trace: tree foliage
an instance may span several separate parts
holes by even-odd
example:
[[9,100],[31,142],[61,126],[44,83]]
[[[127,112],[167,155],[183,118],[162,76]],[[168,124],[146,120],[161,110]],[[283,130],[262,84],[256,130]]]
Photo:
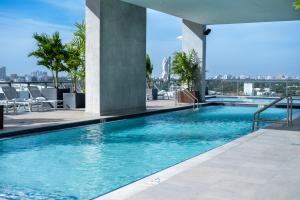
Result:
[[68,76],[71,78],[72,82],[72,89],[75,94],[77,91],[77,83],[81,75],[81,71],[79,69],[81,65],[80,52],[76,47],[70,44],[68,44],[66,49],[67,53],[66,60],[65,58],[66,70],[68,72]]
[[65,71],[64,58],[65,60],[66,54],[65,45],[62,43],[59,32],[55,32],[52,36],[48,35],[44,33],[40,34],[40,35],[36,33],[32,36],[36,41],[37,47],[38,48],[27,56],[32,57],[32,56],[37,58],[37,65],[39,65],[43,66],[47,68],[51,71],[53,76],[53,80],[55,88],[58,88],[58,76],[59,72],[64,71]]
[[84,81],[85,77],[85,53],[86,35],[86,31],[85,33],[86,27],[85,23],[84,21],[80,23],[76,23],[75,25],[77,29],[76,30],[74,33],[74,37],[72,42],[73,46],[75,46],[78,50],[80,54],[79,57],[80,55],[81,64],[79,70],[80,71],[79,80]]
[[200,63],[199,59],[195,50],[191,50],[187,55],[185,52],[176,52],[173,59],[172,66],[172,73],[179,76],[179,80],[181,84],[186,84],[188,88],[188,90],[192,91],[195,87],[195,83],[198,77],[200,72],[199,67],[200,67]]
[[294,2],[294,5],[295,9],[300,9],[300,0],[298,0]]
[[73,40],[69,43],[67,44],[66,49],[67,55],[65,60],[66,70],[67,71],[69,76],[72,80],[73,90],[73,92],[77,93],[77,88],[78,82],[84,85],[85,73],[85,23],[83,22],[81,23],[77,23],[75,24],[76,28],[76,30],[73,35]]
[[77,92],[77,88],[78,82],[84,85],[85,73],[85,23],[83,22],[81,23],[75,23],[76,30],[73,35],[73,38],[71,42],[67,44],[63,44],[60,37],[59,32],[55,32],[54,34],[50,36],[44,33],[40,34],[34,33],[33,37],[36,41],[37,49],[29,54],[29,57],[37,57],[37,64],[43,66],[47,68],[52,72],[54,84],[55,88],[58,88],[58,74],[63,71],[67,71],[69,76],[72,80],[73,86],[73,92]]
[[151,78],[153,70],[153,66],[151,62],[150,56],[147,54],[146,57],[146,79],[148,88],[150,88],[151,84]]

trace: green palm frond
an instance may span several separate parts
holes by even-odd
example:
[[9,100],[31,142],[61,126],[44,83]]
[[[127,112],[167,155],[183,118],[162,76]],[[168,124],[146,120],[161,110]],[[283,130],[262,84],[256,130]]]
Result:
[[58,87],[58,73],[62,71],[67,71],[72,79],[73,80],[78,80],[83,81],[85,76],[85,23],[83,22],[81,23],[75,23],[76,31],[74,32],[73,39],[69,44],[65,45],[61,40],[59,32],[56,32],[51,35],[34,33],[33,36],[36,42],[36,49],[28,54],[29,57],[35,57],[37,60],[37,64],[43,66],[47,68],[52,72],[55,85],[55,87]]
[[200,67],[200,63],[199,59],[194,49],[187,54],[184,52],[179,52],[175,53],[174,58],[172,64],[172,73],[177,75],[180,77],[179,81],[183,84],[187,84],[190,91],[193,88],[198,77],[199,67]]
[[72,80],[73,84],[73,89],[75,93],[77,90],[77,82],[84,82],[85,76],[85,27],[86,27],[84,22],[81,23],[77,23],[75,24],[76,28],[76,30],[73,35],[73,40],[66,46],[67,55],[65,59],[66,71],[67,71],[69,76]]
[[45,67],[49,69],[54,75],[54,81],[55,87],[58,87],[58,78],[57,76],[58,72],[66,70],[65,69],[64,64],[63,62],[66,55],[65,46],[62,42],[60,38],[59,32],[55,32],[54,34],[50,36],[44,33],[40,34],[34,33],[33,37],[36,41],[36,43],[37,49],[31,52],[28,56],[31,57],[35,57],[37,60],[37,64]]
[[300,9],[300,0],[298,0],[294,2],[294,5],[295,9]]

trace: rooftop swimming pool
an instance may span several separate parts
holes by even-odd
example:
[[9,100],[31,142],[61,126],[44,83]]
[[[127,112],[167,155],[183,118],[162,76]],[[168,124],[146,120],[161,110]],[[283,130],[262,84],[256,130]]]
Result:
[[[245,103],[270,103],[276,99],[275,97],[266,98],[260,97],[237,97],[216,96],[218,97],[207,98],[206,101],[209,102],[228,102]],[[298,104],[300,104],[300,100],[299,98],[295,98],[294,100],[293,98],[293,103]],[[286,103],[286,99],[285,99],[278,103]]]
[[[197,111],[186,110],[101,124],[91,125],[55,131],[43,134],[16,138],[12,139],[0,140],[0,199],[88,199],[96,197],[161,170],[198,155],[209,150],[229,142],[251,132],[252,118],[257,108],[250,107],[210,106],[201,108]],[[263,114],[274,119],[285,118],[285,109],[273,108]]]

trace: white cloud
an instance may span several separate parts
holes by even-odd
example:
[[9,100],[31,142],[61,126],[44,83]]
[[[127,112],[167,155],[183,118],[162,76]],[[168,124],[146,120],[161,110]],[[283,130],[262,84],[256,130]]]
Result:
[[29,24],[27,25],[32,25],[36,26],[49,28],[52,29],[65,30],[70,31],[74,30],[74,27],[67,26],[63,25],[50,23],[29,18],[23,18],[19,20],[22,23]]
[[28,58],[28,53],[35,49],[35,42],[32,36],[34,32],[40,33],[44,33],[51,34],[56,31],[60,32],[62,40],[65,42],[69,41],[72,37],[73,29],[75,28],[71,27],[37,20],[29,18],[16,18],[7,16],[3,13],[0,13],[0,66],[6,66],[8,73],[15,73],[15,72],[23,74],[28,73],[36,69],[40,69],[42,66],[36,66],[36,60],[33,58]]
[[5,28],[11,28],[15,26],[13,25],[29,26],[41,27],[45,27],[47,29],[56,29],[60,30],[73,31],[74,29],[74,27],[73,26],[69,26],[58,24],[46,22],[47,21],[38,20],[31,18],[22,18],[12,17],[6,13],[0,12],[0,25],[4,25],[8,26]]

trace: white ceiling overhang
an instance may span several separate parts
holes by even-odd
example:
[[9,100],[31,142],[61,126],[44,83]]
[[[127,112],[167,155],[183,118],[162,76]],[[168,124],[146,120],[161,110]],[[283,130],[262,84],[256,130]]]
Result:
[[163,12],[169,14],[195,22],[208,25],[217,24],[249,23],[256,22],[267,22],[300,20],[300,10],[295,10],[293,6],[294,0],[122,0],[122,1]]

